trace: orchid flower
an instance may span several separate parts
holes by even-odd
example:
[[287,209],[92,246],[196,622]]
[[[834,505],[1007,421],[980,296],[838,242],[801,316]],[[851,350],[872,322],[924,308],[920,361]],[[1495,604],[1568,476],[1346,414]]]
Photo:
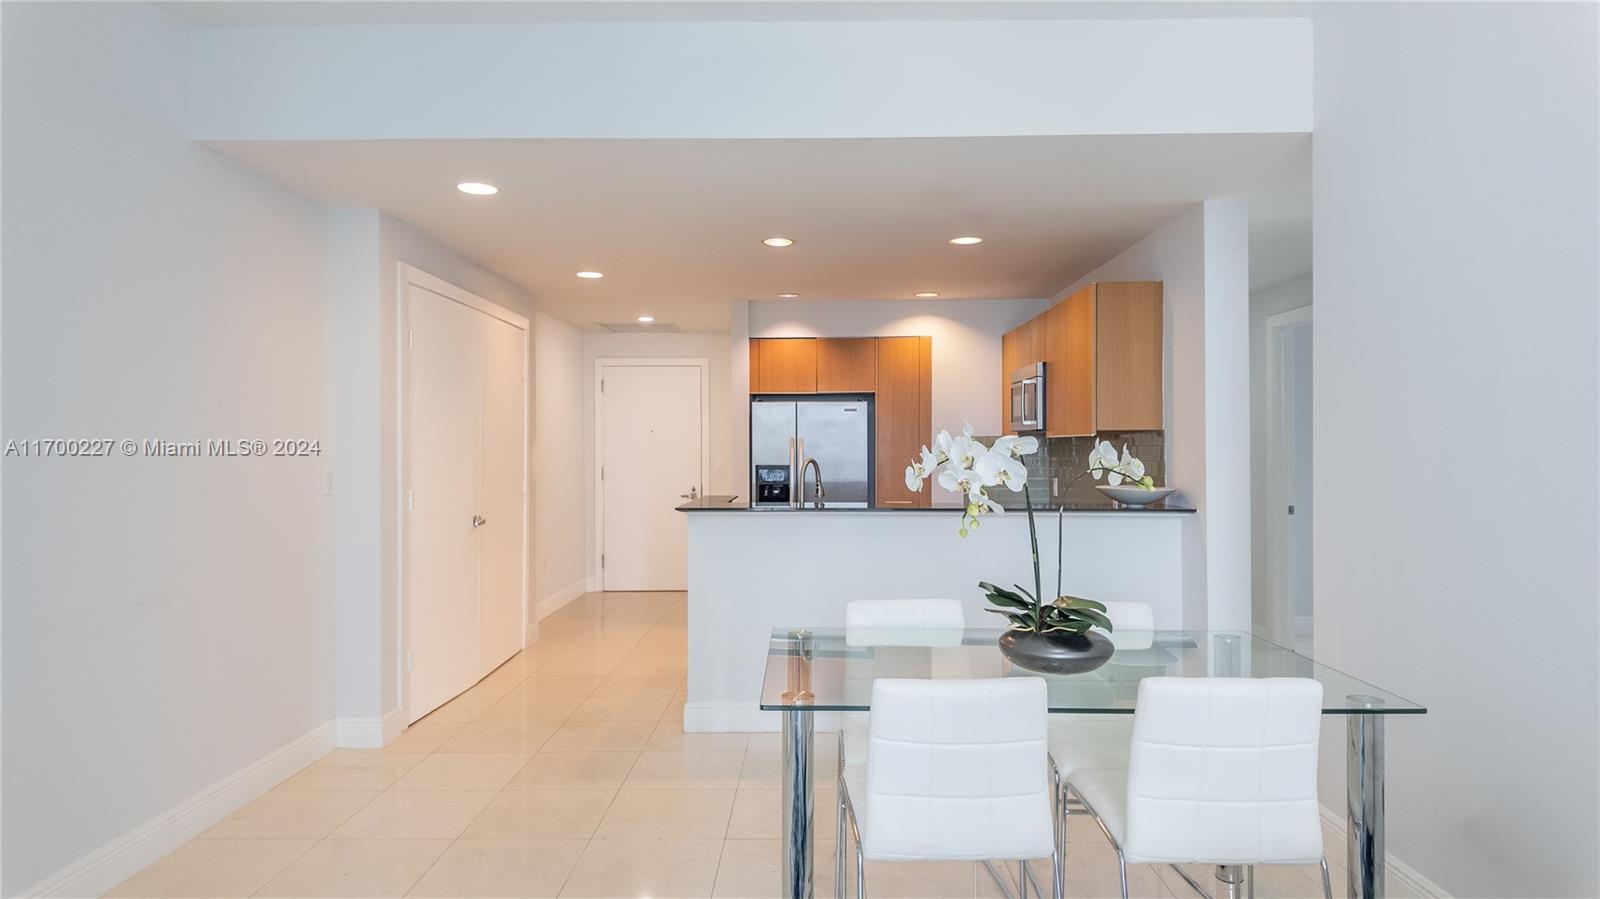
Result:
[[1104,473],[1109,486],[1120,486],[1125,480],[1150,490],[1154,483],[1153,478],[1146,475],[1144,462],[1133,456],[1125,444],[1119,457],[1114,446],[1108,441],[1099,441],[1089,455],[1087,472],[1097,480]]
[[988,488],[1003,486],[1016,493],[1026,490],[1027,470],[1019,459],[1038,450],[1040,441],[1034,437],[1003,436],[997,439],[991,449],[975,438],[971,423],[964,423],[959,435],[941,430],[934,438],[932,448],[924,446],[905,471],[905,482],[909,490],[920,491],[928,478],[936,478],[939,486],[963,496],[964,510],[960,532],[963,537],[979,525],[981,515],[1004,513],[1004,508],[989,495]]
[[1025,466],[1008,451],[1004,452],[997,449],[989,452],[978,459],[974,469],[982,479],[986,485],[1004,485],[1014,492],[1021,492],[1026,485],[1027,473]]
[[931,474],[936,467],[945,460],[925,446],[921,448],[920,458],[907,467],[905,477],[907,488],[914,492],[920,492],[924,482]]

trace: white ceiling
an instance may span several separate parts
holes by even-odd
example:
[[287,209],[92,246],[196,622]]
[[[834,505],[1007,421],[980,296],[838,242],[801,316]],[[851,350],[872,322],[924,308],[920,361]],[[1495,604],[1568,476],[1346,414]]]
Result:
[[1267,0],[1260,2],[1149,2],[1124,0],[1108,2],[1055,2],[1047,0],[747,0],[502,0],[327,0],[181,0],[156,4],[175,18],[193,27],[474,24],[593,22],[985,20],[1027,20],[1081,18],[1220,18],[1307,17],[1322,3]]
[[[937,291],[945,298],[1038,298],[1054,293],[1205,197],[1253,194],[1299,180],[1308,167],[1307,135],[1132,136],[858,140],[239,142],[213,146],[328,206],[383,208],[480,264],[528,288],[546,310],[583,328],[649,314],[688,330],[724,330],[731,299],[769,299],[790,290],[810,299],[909,299],[917,291]],[[471,197],[454,190],[462,180],[486,181],[502,188],[496,197]],[[986,238],[978,247],[953,247],[947,239],[971,233]],[[760,240],[776,234],[796,240],[788,249],[767,249]],[[603,281],[577,279],[580,269],[605,272]]]

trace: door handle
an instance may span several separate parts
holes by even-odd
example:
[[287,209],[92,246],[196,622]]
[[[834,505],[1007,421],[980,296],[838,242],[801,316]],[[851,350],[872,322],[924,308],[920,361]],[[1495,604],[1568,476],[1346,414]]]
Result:
[[472,527],[475,529],[488,523],[487,519],[475,514],[472,521]]

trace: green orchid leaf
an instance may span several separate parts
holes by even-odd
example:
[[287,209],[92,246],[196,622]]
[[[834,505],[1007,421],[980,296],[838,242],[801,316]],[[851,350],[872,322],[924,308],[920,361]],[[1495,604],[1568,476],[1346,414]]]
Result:
[[987,582],[979,582],[980,589],[987,593],[1001,595],[1019,601],[1023,601],[1023,596],[1006,589]]
[[1014,626],[1030,631],[1034,629],[1034,621],[1032,615],[1027,613],[1013,612],[1002,609],[990,608],[983,611],[1004,615]]
[[1081,609],[1091,609],[1102,613],[1106,612],[1106,606],[1100,602],[1085,598],[1073,596],[1060,596],[1052,604],[1055,608],[1076,610]]
[[1020,585],[1014,585],[1017,590],[1031,602],[1036,602],[1034,595],[1025,588]]
[[1004,607],[1024,609],[1032,609],[1033,604],[1021,598],[1003,595],[994,593],[989,593],[986,597],[991,604]]
[[1075,610],[1075,614],[1081,616],[1088,621],[1108,632],[1113,631],[1113,626],[1111,620],[1105,615],[1100,612],[1088,609]]

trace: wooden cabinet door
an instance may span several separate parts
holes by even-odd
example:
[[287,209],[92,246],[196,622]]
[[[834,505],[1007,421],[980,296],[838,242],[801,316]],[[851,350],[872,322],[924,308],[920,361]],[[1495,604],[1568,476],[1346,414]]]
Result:
[[1056,435],[1065,407],[1065,394],[1054,389],[1054,381],[1064,369],[1066,342],[1065,327],[1066,307],[1064,301],[1052,306],[1039,316],[1040,330],[1039,342],[1043,348],[1040,357],[1046,366],[1045,422],[1047,435]]
[[877,389],[877,338],[825,338],[816,340],[816,393],[872,392]]
[[791,393],[809,394],[817,392],[817,340],[810,338],[760,338],[750,340],[750,392],[760,394]]
[[1099,430],[1112,431],[1154,430],[1163,428],[1163,302],[1161,282],[1108,282],[1098,284],[1095,318],[1094,381],[1096,385],[1094,423]]
[[1097,291],[1095,285],[1088,285],[1057,304],[1056,335],[1054,341],[1054,357],[1047,371],[1047,412],[1046,431],[1049,436],[1085,436],[1094,434],[1096,429],[1096,371],[1095,367]]
[[927,506],[931,500],[930,484],[919,493],[908,490],[904,482],[904,470],[917,456],[921,447],[931,441],[931,337],[895,337],[877,339],[877,390],[875,402],[875,505],[889,507]]
[[1015,433],[1012,424],[1010,395],[1011,375],[1020,365],[1017,349],[1018,339],[1018,329],[1014,329],[1002,336],[1001,383],[1001,402],[1002,414],[1000,420],[1003,434]]

